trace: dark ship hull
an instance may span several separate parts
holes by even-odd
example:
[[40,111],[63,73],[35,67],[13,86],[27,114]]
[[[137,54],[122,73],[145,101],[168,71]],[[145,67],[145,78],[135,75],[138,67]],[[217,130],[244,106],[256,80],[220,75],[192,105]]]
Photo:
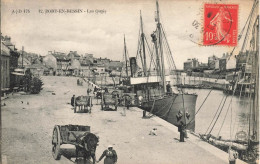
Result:
[[196,105],[197,95],[195,94],[171,94],[173,95],[168,95],[162,98],[160,98],[142,102],[141,106],[139,106],[140,108],[153,114],[176,126],[180,126],[181,122],[188,126],[185,128],[194,131],[195,129],[195,115]]

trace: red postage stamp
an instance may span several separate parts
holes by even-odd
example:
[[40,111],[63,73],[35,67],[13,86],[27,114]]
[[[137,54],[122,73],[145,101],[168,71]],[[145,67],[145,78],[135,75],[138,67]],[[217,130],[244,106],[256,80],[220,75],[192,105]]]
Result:
[[220,45],[235,46],[237,45],[238,27],[238,10],[239,6],[238,5],[228,4],[205,4],[204,7],[204,24],[203,41],[203,45]]

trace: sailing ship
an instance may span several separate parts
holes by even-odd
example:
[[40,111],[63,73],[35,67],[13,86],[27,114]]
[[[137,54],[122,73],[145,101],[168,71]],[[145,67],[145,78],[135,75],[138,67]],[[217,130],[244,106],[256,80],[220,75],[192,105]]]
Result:
[[[258,4],[258,0],[255,0],[254,3],[247,22],[246,21],[245,28],[247,25],[247,30],[240,52],[244,52],[247,47],[252,56],[251,64],[250,75],[247,82],[249,86],[250,92],[248,92],[247,96],[249,104],[247,110],[249,110],[248,121],[246,125],[246,129],[241,130],[234,133],[235,125],[233,125],[233,130],[230,123],[230,140],[222,139],[219,135],[214,137],[211,133],[220,115],[225,103],[225,100],[219,113],[218,111],[220,107],[216,112],[216,113],[205,134],[199,134],[201,139],[208,142],[213,145],[225,151],[228,151],[229,147],[237,151],[240,159],[245,161],[249,163],[255,163],[256,160],[259,159],[259,62],[259,23]],[[222,125],[225,123],[225,119],[230,108],[230,103],[232,106],[232,99],[235,94],[240,91],[239,95],[242,96],[241,91],[240,85],[241,79],[237,78],[236,74],[239,70],[237,65],[237,72],[234,73],[233,76],[232,84],[234,84],[232,88],[232,97],[229,103],[225,117],[222,123]],[[251,36],[250,43],[248,47],[248,43],[250,35]],[[240,37],[244,31],[242,29]],[[238,61],[240,60],[238,54]],[[220,127],[219,132],[222,131]],[[231,121],[232,119],[232,113],[231,115]]]
[[[176,126],[184,125],[188,129],[194,131],[195,127],[195,110],[197,95],[193,94],[184,93],[182,90],[174,92],[170,84],[170,74],[175,72],[176,68],[171,52],[169,45],[164,32],[163,27],[160,21],[159,5],[156,1],[156,18],[155,22],[157,22],[156,26],[156,30],[151,34],[153,45],[153,51],[151,50],[144,33],[143,26],[142,16],[140,11],[140,34],[138,44],[137,56],[135,59],[134,57],[130,58],[131,74],[130,82],[133,90],[137,95],[139,99],[139,108],[143,109],[145,114],[147,111],[151,114],[148,116],[155,115]],[[142,71],[138,73],[137,64],[137,59],[139,56],[141,63],[142,67]],[[165,57],[167,57],[168,64],[169,68],[169,74],[166,76],[165,61]],[[150,65],[147,64],[147,57],[150,57]],[[148,53],[151,56],[147,56]]]

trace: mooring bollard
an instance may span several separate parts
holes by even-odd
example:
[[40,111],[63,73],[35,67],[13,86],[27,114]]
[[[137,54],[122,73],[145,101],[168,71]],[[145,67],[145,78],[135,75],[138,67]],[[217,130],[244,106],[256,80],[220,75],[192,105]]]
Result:
[[143,111],[143,118],[147,117],[146,116],[146,111]]
[[126,110],[124,106],[123,109],[123,116],[126,116]]

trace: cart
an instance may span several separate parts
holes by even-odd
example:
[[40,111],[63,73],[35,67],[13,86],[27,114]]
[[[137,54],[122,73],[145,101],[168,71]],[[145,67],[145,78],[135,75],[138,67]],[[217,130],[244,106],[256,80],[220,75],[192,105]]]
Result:
[[[85,162],[87,158],[89,161],[91,156],[94,164],[96,159],[95,155],[96,147],[98,146],[99,138],[94,134],[90,132],[90,126],[74,125],[55,125],[53,130],[52,143],[52,154],[54,159],[56,160],[60,160],[61,156],[62,155],[69,159],[74,158],[76,158],[76,162],[80,156],[84,158],[84,162]],[[68,153],[67,154],[64,148],[64,151],[61,147],[62,144],[70,144],[75,146],[75,148],[72,152]]]
[[135,93],[125,93],[121,90],[114,90],[113,92],[112,90],[112,95],[116,96],[117,98],[118,96],[118,105],[121,106],[135,106],[139,105],[137,104],[138,102],[137,97]]
[[[118,99],[115,95],[107,93],[102,93],[101,102],[101,110],[110,111],[116,111],[117,109],[118,103]],[[115,107],[113,110],[111,107],[110,107],[111,105]]]
[[76,113],[77,111],[77,106],[79,111],[78,112],[82,112],[87,113],[87,112],[91,113],[91,109],[93,105],[92,103],[92,99],[91,96],[79,96],[75,98],[74,105],[74,113]]

